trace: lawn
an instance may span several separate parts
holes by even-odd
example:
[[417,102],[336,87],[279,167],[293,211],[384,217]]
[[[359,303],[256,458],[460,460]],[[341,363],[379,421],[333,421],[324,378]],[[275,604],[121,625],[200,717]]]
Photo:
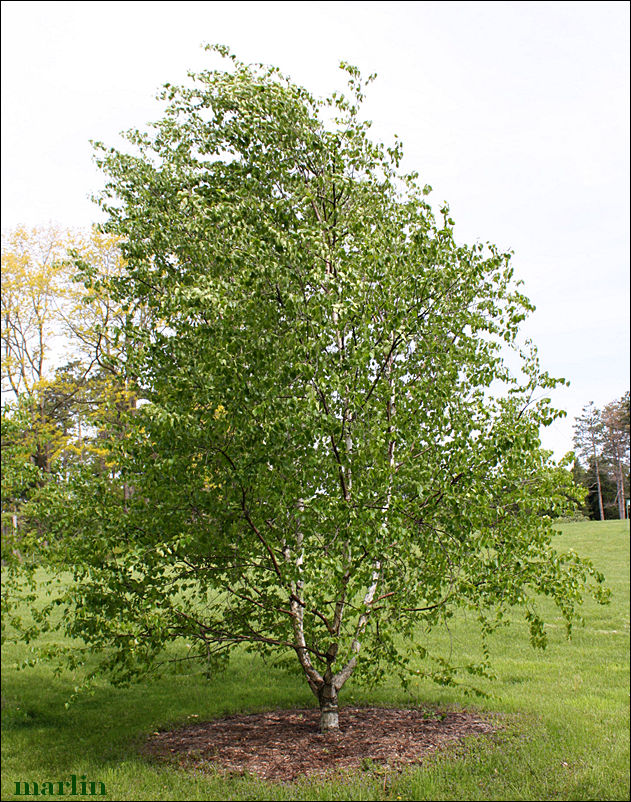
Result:
[[[471,698],[459,689],[443,689],[421,680],[404,692],[394,680],[371,692],[348,683],[341,695],[340,704],[398,706],[447,703],[505,715],[506,728],[500,738],[470,741],[399,775],[368,770],[342,780],[304,780],[292,785],[264,783],[252,778],[189,773],[174,767],[152,764],[138,752],[144,737],[156,730],[234,713],[313,705],[315,701],[297,672],[279,668],[243,652],[232,657],[229,670],[210,678],[173,674],[156,681],[119,690],[100,683],[92,695],[83,695],[66,711],[64,705],[78,679],[67,674],[56,678],[47,666],[18,671],[15,664],[26,655],[25,647],[6,646],[2,659],[2,799],[15,798],[15,782],[59,782],[75,775],[79,791],[81,780],[104,783],[106,794],[97,798],[116,800],[315,799],[490,800],[623,800],[629,798],[629,528],[627,522],[566,523],[557,542],[560,549],[572,548],[591,559],[605,573],[614,598],[606,608],[587,600],[584,608],[585,622],[568,643],[557,610],[544,604],[550,644],[545,652],[534,651],[527,642],[527,627],[522,621],[493,635],[492,652],[497,679],[486,682],[487,698]],[[463,618],[447,633],[436,634],[446,645],[473,656],[476,647],[469,623]]]

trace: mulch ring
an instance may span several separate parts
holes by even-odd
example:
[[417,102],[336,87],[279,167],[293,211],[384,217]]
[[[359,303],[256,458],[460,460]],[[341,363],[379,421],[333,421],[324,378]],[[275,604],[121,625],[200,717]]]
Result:
[[468,736],[494,733],[500,728],[499,722],[481,714],[459,709],[400,709],[343,707],[339,713],[340,731],[323,736],[318,730],[319,711],[312,709],[283,710],[249,715],[236,715],[212,721],[193,724],[177,730],[153,733],[143,750],[146,755],[200,771],[211,768],[224,772],[254,775],[264,780],[291,781],[302,775],[317,775],[352,770],[370,770],[380,766],[392,770],[420,763],[429,755]]

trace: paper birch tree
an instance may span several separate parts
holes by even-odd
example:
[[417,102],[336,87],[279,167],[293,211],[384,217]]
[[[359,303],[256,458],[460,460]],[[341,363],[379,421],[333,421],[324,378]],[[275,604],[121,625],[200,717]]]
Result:
[[[57,528],[55,561],[71,567],[78,581],[63,599],[69,610],[62,625],[121,680],[151,666],[179,636],[204,661],[237,645],[293,654],[320,706],[322,731],[338,728],[338,695],[350,676],[375,682],[384,674],[421,666],[440,683],[455,682],[456,670],[443,656],[430,656],[430,631],[462,609],[475,610],[483,639],[513,604],[522,607],[536,646],[546,641],[535,597],[544,593],[555,600],[570,627],[586,586],[603,581],[586,560],[554,551],[550,509],[559,515],[572,507],[571,475],[555,467],[539,443],[539,428],[557,417],[545,392],[558,382],[541,369],[534,347],[517,345],[518,326],[532,307],[514,279],[509,255],[490,245],[459,245],[447,205],[436,218],[427,200],[429,188],[400,170],[401,147],[374,144],[359,113],[364,87],[357,69],[344,65],[351,93],[320,100],[270,67],[246,65],[219,47],[230,66],[193,75],[189,85],[164,87],[165,116],[151,127],[129,133],[130,153],[98,146],[98,160],[109,180],[101,203],[109,217],[106,232],[120,237],[126,270],[106,284],[115,303],[128,310],[143,308],[142,325],[132,312],[113,337],[126,342],[124,366],[146,404],[130,413],[108,445],[119,471],[115,483],[82,471],[70,486],[72,502],[51,511],[50,526]],[[521,353],[522,372],[512,377],[502,360],[506,346]],[[484,661],[466,667],[473,675],[484,671]],[[124,483],[136,491],[124,498]]]

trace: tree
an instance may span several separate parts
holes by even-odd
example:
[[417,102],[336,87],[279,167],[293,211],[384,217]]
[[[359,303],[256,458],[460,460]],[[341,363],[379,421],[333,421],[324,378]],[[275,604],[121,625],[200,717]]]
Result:
[[593,467],[595,476],[599,515],[600,521],[605,519],[601,478],[600,461],[600,443],[602,435],[602,422],[599,410],[591,402],[583,408],[582,415],[576,418],[574,429],[574,445],[577,450]]
[[110,364],[114,345],[107,337],[110,324],[122,324],[121,310],[113,305],[112,298],[104,295],[97,281],[88,289],[90,275],[96,273],[104,280],[121,274],[123,266],[117,238],[101,234],[94,228],[88,231],[63,231],[55,227],[27,229],[19,227],[2,236],[2,390],[15,398],[24,394],[33,399],[63,363],[72,361],[89,369],[96,363]]
[[19,227],[2,236],[2,406],[3,434],[3,534],[16,539],[19,519],[26,503],[45,483],[53,480],[52,473],[68,467],[69,462],[97,456],[96,409],[121,398],[122,391],[110,359],[114,345],[106,336],[110,321],[120,321],[118,308],[94,286],[89,289],[76,277],[95,270],[104,278],[121,272],[121,256],[116,239],[96,232],[63,231],[55,227],[28,229]]
[[576,419],[574,443],[579,455],[586,463],[586,469],[579,465],[575,471],[575,479],[588,489],[588,505],[592,508],[592,517],[602,520],[606,518],[626,519],[626,500],[628,496],[629,452],[629,392],[598,410],[592,402],[584,407],[583,414]]
[[32,450],[28,435],[30,428],[30,414],[26,415],[23,407],[12,411],[11,416],[3,407],[1,415],[1,440],[2,458],[0,462],[1,468],[2,511],[1,516],[1,533],[2,561],[3,565],[15,559],[18,554],[18,515],[22,502],[41,481],[40,471],[32,458]]
[[2,290],[1,297],[2,319],[2,391],[12,393],[15,400],[23,396],[22,408],[30,407],[33,431],[42,430],[42,436],[36,439],[35,462],[44,473],[48,471],[50,459],[48,426],[43,406],[43,390],[53,367],[55,349],[66,289],[61,261],[66,245],[64,233],[55,228],[26,230],[19,227],[2,239]]
[[625,488],[625,471],[628,475],[629,465],[629,391],[623,397],[605,406],[602,413],[603,427],[603,434],[606,452],[611,461],[616,484],[616,498],[619,519],[626,519],[626,503],[628,483]]
[[[599,498],[594,460],[591,457],[583,468],[579,460],[575,460],[573,474],[575,483],[586,490],[586,495],[584,511],[591,520],[600,520]],[[607,463],[602,463],[600,471],[600,495],[603,505],[604,520],[616,519],[618,515],[617,492],[616,483],[609,470]]]
[[27,230],[23,228],[17,228],[2,238],[2,293],[1,298],[2,320],[2,391],[12,390],[16,397],[23,392],[32,397],[45,377],[53,344],[55,322],[63,292],[59,262],[64,249],[64,237],[56,228]]
[[[124,681],[150,665],[178,636],[186,639],[193,655],[212,661],[236,644],[294,654],[320,706],[322,731],[338,727],[338,694],[351,675],[376,682],[386,669],[406,676],[411,659],[425,658],[426,673],[443,683],[455,682],[456,667],[430,652],[429,631],[462,609],[475,610],[483,640],[513,604],[523,608],[535,646],[546,643],[536,595],[550,595],[570,626],[586,587],[598,588],[603,578],[575,554],[556,554],[550,515],[573,508],[571,475],[541,450],[538,431],[559,415],[544,392],[560,382],[541,370],[535,348],[516,344],[519,324],[532,307],[514,280],[509,255],[490,245],[457,245],[447,205],[437,222],[416,175],[400,172],[401,147],[373,144],[358,113],[364,88],[357,69],[345,65],[352,97],[315,98],[271,68],[243,64],[220,47],[230,69],[201,72],[186,87],[165,86],[166,116],[147,130],[130,133],[133,154],[97,146],[108,183],[101,203],[110,218],[105,231],[120,238],[125,272],[100,283],[127,314],[110,336],[126,346],[119,367],[145,403],[122,414],[107,443],[115,480],[81,468],[45,507],[55,534],[49,562],[70,570],[78,580],[61,599],[70,609],[59,626],[83,639],[92,656],[102,652],[102,666]],[[507,346],[521,354],[522,374],[511,376],[501,356]],[[487,660],[466,667],[471,674],[484,672]]]

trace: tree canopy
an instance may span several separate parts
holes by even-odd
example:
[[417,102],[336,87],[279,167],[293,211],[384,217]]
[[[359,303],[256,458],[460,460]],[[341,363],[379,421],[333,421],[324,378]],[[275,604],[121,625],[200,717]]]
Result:
[[[130,149],[124,152],[97,144],[98,160],[108,179],[100,204],[109,217],[104,230],[119,238],[125,269],[105,278],[86,261],[79,264],[87,287],[106,294],[124,313],[109,332],[121,351],[110,358],[140,401],[123,409],[104,440],[113,476],[80,466],[40,511],[50,536],[46,559],[73,572],[76,581],[59,597],[70,609],[61,626],[85,643],[119,679],[128,679],[155,662],[178,636],[189,644],[190,654],[211,661],[237,644],[294,654],[321,707],[323,731],[337,726],[337,695],[350,675],[377,682],[385,666],[407,676],[411,662],[422,659],[427,674],[444,683],[455,682],[456,668],[441,655],[431,655],[429,632],[462,609],[475,611],[483,640],[514,604],[522,608],[536,646],[546,642],[536,596],[551,596],[570,626],[588,586],[603,600],[600,575],[574,553],[560,554],[552,547],[553,517],[572,509],[578,498],[569,472],[556,466],[540,445],[539,429],[559,416],[546,393],[560,382],[541,369],[535,347],[518,341],[519,325],[532,307],[514,278],[510,255],[489,244],[459,245],[447,205],[436,218],[428,201],[429,187],[401,169],[402,146],[373,143],[360,113],[364,84],[356,68],[344,64],[350,92],[319,100],[271,67],[244,64],[223,48],[216,48],[228,61],[228,68],[200,72],[185,86],[165,85],[163,119],[128,135]],[[511,374],[505,356],[516,353],[521,367]],[[464,667],[473,675],[486,671],[485,661]]]

